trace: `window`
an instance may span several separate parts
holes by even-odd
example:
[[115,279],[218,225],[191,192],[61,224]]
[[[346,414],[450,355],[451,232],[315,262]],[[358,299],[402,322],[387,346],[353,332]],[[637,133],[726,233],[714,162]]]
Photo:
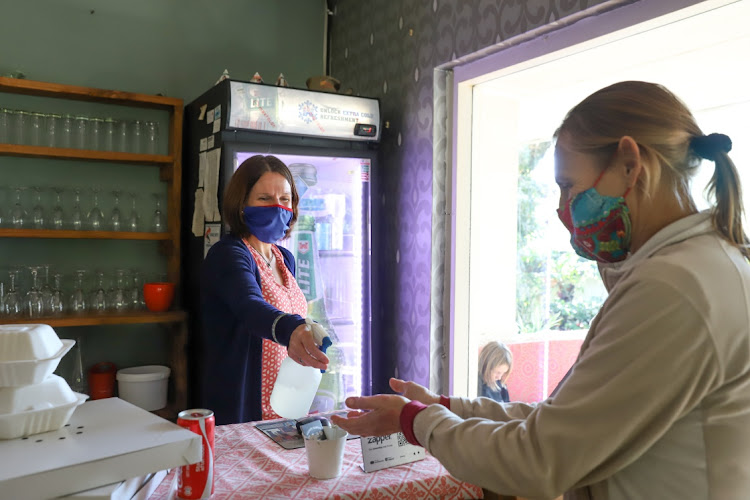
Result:
[[[514,353],[514,368],[507,382],[512,400],[538,401],[547,397],[574,361],[589,324],[606,296],[594,263],[578,257],[569,246],[569,235],[556,216],[559,192],[554,182],[551,136],[567,110],[590,93],[613,82],[631,79],[661,82],[687,103],[705,132],[725,132],[735,142],[731,155],[745,184],[745,207],[750,206],[750,126],[745,118],[750,110],[750,73],[742,63],[750,49],[750,36],[741,20],[750,17],[750,2],[707,1],[696,7],[610,33],[599,40],[591,40],[513,66],[490,68],[480,77],[474,69],[464,79],[456,69],[458,111],[456,153],[458,167],[454,177],[456,218],[455,224],[453,340],[454,352],[453,392],[460,395],[476,396],[477,357],[480,347],[489,340],[505,341]],[[708,206],[702,192],[713,171],[713,163],[705,162],[693,183],[693,194],[701,209]],[[625,9],[618,12],[621,18],[628,16]]]

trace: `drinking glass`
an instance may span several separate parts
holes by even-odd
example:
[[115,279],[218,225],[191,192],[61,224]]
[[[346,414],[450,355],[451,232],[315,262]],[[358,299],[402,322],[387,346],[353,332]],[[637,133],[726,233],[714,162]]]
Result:
[[154,121],[146,121],[144,126],[145,132],[145,152],[148,154],[158,154],[159,136],[159,132],[158,123]]
[[91,311],[99,313],[105,312],[107,307],[106,295],[104,279],[104,272],[100,271],[96,272],[97,278],[97,286],[91,294],[90,303],[89,307]]
[[85,270],[77,270],[75,273],[75,280],[74,289],[71,295],[69,303],[69,309],[76,314],[84,314],[87,309],[87,302],[85,298],[85,293],[83,289],[84,285],[83,283],[86,272]]
[[143,297],[143,282],[142,273],[134,270],[132,274],[133,277],[132,282],[132,287],[130,290],[130,305],[131,309],[140,310],[145,308],[145,301]]
[[129,131],[129,125],[128,121],[124,120],[117,120],[114,124],[114,137],[115,141],[114,146],[114,150],[120,152],[128,152],[130,134]]
[[62,188],[56,187],[52,189],[56,195],[55,201],[55,205],[53,209],[51,223],[51,228],[60,230],[64,228],[64,212],[62,206],[62,194],[65,190]]
[[139,154],[144,152],[144,127],[145,129],[144,122],[137,120],[132,123],[131,128],[130,147],[130,151],[134,153],[139,153]]
[[127,276],[127,271],[123,269],[118,269],[116,272],[116,279],[114,288],[111,291],[109,305],[113,311],[122,312],[128,309],[130,305],[130,301],[128,299]]
[[11,223],[12,227],[17,228],[23,228],[27,221],[27,214],[23,207],[22,202],[22,193],[25,188],[23,187],[15,187],[15,202],[10,215]]
[[38,283],[37,279],[38,275],[38,267],[29,267],[32,279],[31,286],[25,297],[25,307],[26,315],[31,318],[37,318],[43,316],[44,310],[44,306],[40,289],[38,287]]
[[54,316],[58,316],[63,314],[64,310],[64,306],[61,288],[61,282],[62,276],[59,272],[54,275],[54,287],[51,292],[51,295],[49,305],[49,311],[50,315]]
[[44,128],[44,114],[36,112],[33,112],[28,114],[28,122],[29,132],[28,136],[29,144],[35,146],[41,145],[42,139],[42,132]]
[[[8,218],[5,214],[4,203],[4,199],[3,202],[0,202],[0,227],[3,227],[9,224]],[[2,188],[0,188],[0,192],[2,192]]]
[[115,151],[115,121],[111,118],[107,118],[103,121],[102,130],[102,149],[106,151]]
[[74,204],[73,209],[71,215],[71,225],[74,230],[81,230],[83,227],[83,215],[82,211],[80,207],[80,189],[75,187]]
[[27,131],[29,119],[29,113],[26,111],[20,110],[15,112],[15,125],[13,129],[14,136],[13,143],[18,144],[27,144],[28,140],[28,131]]
[[12,117],[11,110],[4,108],[0,108],[0,143],[10,143],[11,117]]
[[131,201],[131,209],[130,214],[127,221],[127,229],[133,232],[137,232],[139,228],[139,216],[136,207],[136,193],[130,193]]
[[59,147],[64,148],[72,148],[73,143],[74,129],[74,119],[70,114],[66,114],[61,116],[60,122],[59,143]]
[[15,289],[18,273],[17,269],[9,271],[10,287],[5,297],[5,314],[11,317],[20,317],[23,310],[22,303],[19,292]]
[[35,229],[43,229],[45,226],[45,220],[44,209],[42,205],[42,188],[38,187],[34,187],[34,206],[32,210],[32,224]]
[[73,144],[75,148],[80,149],[87,149],[88,141],[89,118],[85,116],[76,116],[75,118],[74,139]]
[[92,230],[96,231],[101,230],[103,225],[104,217],[103,213],[99,207],[99,196],[100,188],[96,187],[92,188],[93,196],[93,205],[87,216],[88,227]]
[[101,118],[90,118],[89,121],[88,133],[89,139],[89,149],[94,150],[102,150],[102,132],[104,124],[104,120]]
[[112,193],[114,200],[114,206],[111,213],[110,218],[110,226],[113,231],[120,231],[122,224],[122,216],[121,211],[119,207],[119,202],[121,191],[114,190]]
[[52,315],[52,307],[51,303],[52,299],[53,291],[49,283],[49,270],[50,266],[46,264],[42,266],[43,272],[43,278],[42,285],[40,288],[40,292],[42,300],[43,306],[43,315]]
[[153,194],[155,201],[155,210],[152,217],[152,226],[151,228],[153,232],[162,232],[166,230],[166,225],[163,214],[161,210],[161,200],[159,194]]
[[0,317],[5,316],[6,313],[5,308],[5,296],[4,283],[0,281]]
[[48,147],[58,147],[58,132],[61,127],[62,116],[59,114],[50,114],[46,116],[45,125],[44,144]]

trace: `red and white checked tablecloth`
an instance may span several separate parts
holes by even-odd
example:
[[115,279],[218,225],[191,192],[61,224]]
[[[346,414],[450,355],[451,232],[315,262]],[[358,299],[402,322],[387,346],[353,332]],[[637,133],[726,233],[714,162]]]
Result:
[[[481,487],[463,482],[451,476],[437,460],[428,454],[424,460],[366,474],[361,468],[362,460],[361,447],[358,439],[349,440],[346,445],[342,472],[339,477],[327,480],[317,480],[309,476],[306,452],[304,448],[286,450],[254,428],[254,423],[217,426],[215,434],[215,487],[212,499],[280,499],[312,500],[317,499],[348,500],[415,499],[473,499],[484,498]],[[150,500],[167,500],[172,492],[174,471],[171,472],[151,496]]]

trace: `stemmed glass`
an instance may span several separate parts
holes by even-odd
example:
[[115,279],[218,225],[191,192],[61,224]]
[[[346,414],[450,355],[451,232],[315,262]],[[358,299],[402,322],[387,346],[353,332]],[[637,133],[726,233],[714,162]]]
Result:
[[83,393],[87,389],[84,381],[84,376],[82,358],[81,352],[82,348],[81,338],[80,336],[76,338],[74,358],[74,361],[71,373],[70,387],[74,392]]
[[112,310],[119,312],[127,310],[130,305],[127,295],[126,280],[126,270],[120,269],[116,271],[116,279],[115,286],[111,291],[109,305]]
[[51,224],[53,228],[59,230],[64,228],[64,212],[62,206],[62,194],[65,189],[57,187],[53,189],[56,194],[55,205],[53,209],[52,215],[52,219]]
[[110,224],[113,231],[121,231],[122,215],[119,206],[119,202],[121,191],[114,190],[112,194],[114,198],[114,206],[111,213],[110,218]]
[[163,214],[161,210],[161,197],[157,194],[153,194],[155,201],[155,210],[153,214],[152,225],[152,232],[161,232],[165,231],[165,223]]
[[133,271],[133,285],[130,291],[130,307],[135,310],[139,310],[145,308],[145,302],[143,296],[143,285],[142,274],[137,271]]
[[93,193],[93,205],[87,216],[87,220],[89,228],[96,231],[101,230],[103,224],[104,216],[99,206],[99,196],[100,188],[97,187],[92,189]]
[[94,312],[105,312],[107,307],[104,279],[104,272],[98,270],[97,275],[97,284],[95,290],[91,293],[90,310]]
[[75,280],[74,289],[71,295],[69,303],[69,307],[72,312],[76,314],[82,314],[86,312],[87,308],[87,303],[85,297],[85,293],[83,289],[83,282],[86,271],[84,270],[78,270],[74,272],[76,276]]
[[22,187],[15,187],[15,202],[10,214],[11,223],[12,227],[17,228],[23,228],[26,221],[27,214],[22,205],[22,199],[21,201],[22,191],[26,188]]
[[74,230],[81,230],[83,227],[83,214],[80,205],[80,189],[75,187],[74,203],[73,210],[71,214],[71,225]]
[[130,193],[131,201],[131,211],[127,221],[127,228],[129,231],[136,232],[138,231],[139,223],[139,216],[136,207],[136,193]]
[[32,279],[31,287],[26,294],[25,299],[25,307],[28,317],[33,318],[37,318],[43,316],[44,310],[44,306],[41,292],[38,286],[37,278],[38,274],[38,267],[29,267]]
[[43,267],[44,271],[44,279],[43,284],[40,289],[42,299],[43,307],[43,313],[47,315],[51,314],[52,310],[51,304],[52,296],[52,289],[49,283],[49,265],[45,264]]
[[42,205],[42,189],[39,187],[34,187],[35,197],[35,201],[34,206],[32,210],[32,224],[35,229],[43,229],[45,224],[44,209]]
[[64,305],[62,295],[61,286],[61,282],[62,276],[59,272],[54,275],[54,288],[52,289],[49,304],[49,309],[50,315],[55,316],[61,315],[64,311]]
[[18,274],[18,270],[9,270],[10,288],[5,297],[5,311],[8,316],[17,317],[21,315],[22,311],[22,305],[19,292],[15,288],[15,284]]

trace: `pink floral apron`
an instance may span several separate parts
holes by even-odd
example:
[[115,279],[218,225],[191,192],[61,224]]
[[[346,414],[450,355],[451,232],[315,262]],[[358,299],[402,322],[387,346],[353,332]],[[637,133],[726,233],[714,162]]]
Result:
[[[245,241],[246,246],[251,253],[257,265],[261,278],[260,284],[264,299],[271,305],[288,314],[296,314],[306,318],[307,310],[307,303],[304,296],[295,279],[284,263],[283,253],[273,244],[272,248],[275,258],[275,264],[281,272],[283,284],[276,283],[272,270],[258,251]],[[263,339],[262,348],[262,366],[261,399],[262,416],[263,420],[280,418],[270,407],[270,397],[282,362],[287,356],[287,348],[268,339]]]

